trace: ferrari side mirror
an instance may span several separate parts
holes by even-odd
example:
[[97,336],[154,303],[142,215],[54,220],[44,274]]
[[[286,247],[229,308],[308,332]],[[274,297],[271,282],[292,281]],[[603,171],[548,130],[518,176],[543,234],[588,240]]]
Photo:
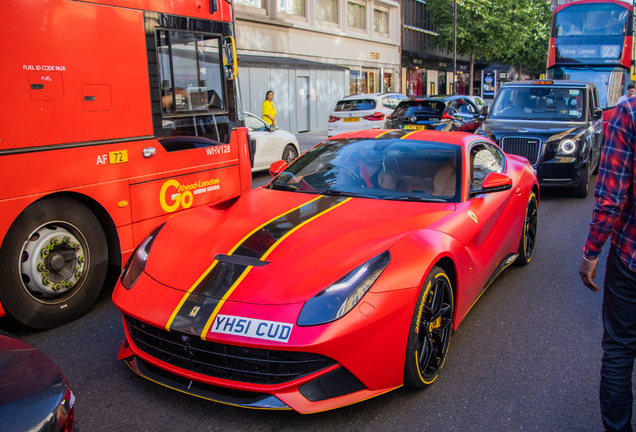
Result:
[[269,171],[270,175],[275,177],[276,176],[282,172],[283,172],[286,167],[287,167],[287,163],[283,160],[278,160],[280,161],[273,162],[270,166]]
[[504,174],[495,172],[492,172],[487,175],[482,184],[482,188],[475,190],[471,190],[470,195],[472,197],[479,194],[499,192],[509,190],[512,188],[512,178]]

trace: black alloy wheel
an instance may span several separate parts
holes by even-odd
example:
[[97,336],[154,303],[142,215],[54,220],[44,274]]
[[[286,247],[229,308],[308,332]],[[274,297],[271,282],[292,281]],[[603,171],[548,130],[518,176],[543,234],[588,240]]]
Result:
[[537,234],[538,218],[538,202],[535,192],[531,191],[529,196],[520,243],[518,249],[518,257],[515,262],[518,265],[525,265],[529,263],[533,255],[535,248]]
[[409,334],[405,362],[404,383],[407,387],[416,388],[423,388],[433,383],[440,373],[447,355],[451,338],[454,309],[453,291],[450,280],[443,269],[436,266],[430,272],[422,289],[415,308]]

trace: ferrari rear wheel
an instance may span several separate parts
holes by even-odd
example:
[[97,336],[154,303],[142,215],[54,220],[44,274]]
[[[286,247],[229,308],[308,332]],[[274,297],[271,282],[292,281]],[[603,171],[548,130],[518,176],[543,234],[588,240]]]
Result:
[[443,269],[436,266],[431,271],[426,279],[415,308],[410,328],[405,361],[404,382],[405,386],[413,388],[424,388],[433,383],[438,376],[443,366],[448,351],[451,336],[454,311],[453,291],[449,277]]
[[538,201],[535,193],[531,191],[528,201],[524,222],[523,230],[518,249],[518,256],[515,263],[519,265],[525,265],[529,263],[533,255],[535,247],[538,221]]

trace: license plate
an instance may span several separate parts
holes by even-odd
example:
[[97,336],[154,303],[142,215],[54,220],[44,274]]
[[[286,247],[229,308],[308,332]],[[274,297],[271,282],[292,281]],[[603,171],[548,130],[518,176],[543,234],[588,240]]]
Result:
[[221,333],[280,342],[287,343],[291,334],[293,328],[293,324],[255,319],[235,316],[217,315],[210,329],[210,333]]
[[426,128],[426,126],[422,125],[404,125],[403,128],[405,130],[425,130]]
[[343,122],[359,122],[360,120],[360,118],[358,117],[352,117],[350,118],[343,118]]

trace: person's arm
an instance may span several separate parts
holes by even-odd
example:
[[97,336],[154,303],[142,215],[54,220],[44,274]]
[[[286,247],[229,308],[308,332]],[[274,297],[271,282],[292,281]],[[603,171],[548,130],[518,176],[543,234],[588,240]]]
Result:
[[617,106],[608,126],[608,134],[597,179],[595,194],[596,202],[588,236],[585,243],[584,256],[579,269],[579,273],[584,284],[594,292],[598,292],[600,288],[593,281],[596,275],[596,267],[598,263],[598,256],[611,233],[621,210],[628,197],[628,190],[632,183],[632,175],[634,151],[630,144],[635,137],[633,122],[630,109],[625,104]]

